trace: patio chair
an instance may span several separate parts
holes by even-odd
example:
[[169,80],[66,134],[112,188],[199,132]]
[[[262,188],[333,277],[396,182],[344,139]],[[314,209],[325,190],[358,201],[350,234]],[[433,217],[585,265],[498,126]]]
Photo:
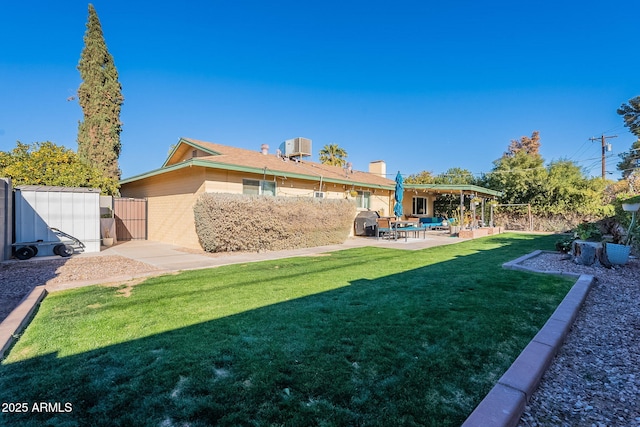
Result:
[[391,239],[389,238],[395,237],[395,230],[391,226],[389,218],[378,218],[377,220],[376,237],[377,240],[381,236]]

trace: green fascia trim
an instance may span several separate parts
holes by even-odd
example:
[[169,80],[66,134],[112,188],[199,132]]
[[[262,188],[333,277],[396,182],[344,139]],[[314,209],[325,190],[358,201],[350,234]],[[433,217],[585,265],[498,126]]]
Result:
[[202,146],[188,139],[181,137],[178,142],[171,151],[162,166],[162,168],[167,167],[167,163],[172,157],[176,151],[180,146],[183,143],[193,147],[201,150],[211,155],[220,155],[221,153],[215,151],[208,148]]
[[457,192],[475,193],[479,193],[496,197],[500,197],[502,194],[502,192],[474,185],[458,184],[450,184],[452,185],[444,184],[406,184],[403,186],[407,189],[418,189],[425,190],[432,189],[441,191],[445,191],[449,190]]
[[[320,175],[310,175],[286,172],[268,169],[256,168],[196,159],[191,159],[185,161],[121,180],[120,185],[151,177],[186,167],[197,166],[208,168],[227,170],[262,175],[266,175],[274,177],[295,178],[310,181],[321,181]],[[331,183],[379,189],[394,190],[395,186],[388,186],[344,180],[322,177],[322,183]]]

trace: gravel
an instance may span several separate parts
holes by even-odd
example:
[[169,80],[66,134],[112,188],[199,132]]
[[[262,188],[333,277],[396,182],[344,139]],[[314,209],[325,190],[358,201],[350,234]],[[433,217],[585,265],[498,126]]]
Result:
[[107,281],[111,278],[121,276],[127,276],[149,272],[158,271],[158,269],[148,264],[132,260],[128,258],[115,255],[107,255],[103,256],[76,256],[69,258],[45,258],[41,259],[33,258],[27,261],[9,261],[0,263],[0,322],[4,320],[21,301],[27,295],[37,286],[86,281],[94,281],[100,283]]
[[543,253],[520,264],[545,271],[557,270],[593,275],[596,281],[583,306],[565,342],[530,400],[520,421],[519,427],[548,426],[581,426],[594,427],[615,426],[636,427],[640,425],[640,260],[632,259],[625,265],[608,269],[601,267],[581,266],[557,253]]

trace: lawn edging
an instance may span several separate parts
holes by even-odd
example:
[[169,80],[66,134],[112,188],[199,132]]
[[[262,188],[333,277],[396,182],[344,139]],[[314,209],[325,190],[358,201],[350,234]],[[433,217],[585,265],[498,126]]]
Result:
[[483,426],[506,427],[512,427],[518,424],[526,405],[565,339],[581,307],[595,280],[593,276],[557,271],[542,271],[525,267],[519,264],[525,260],[537,256],[545,251],[538,250],[502,265],[504,269],[508,269],[573,277],[577,279],[575,283],[551,316],[497,383],[463,423],[463,427],[479,427]]
[[0,360],[2,360],[15,341],[18,339],[19,335],[29,323],[41,301],[46,297],[47,291],[43,285],[34,288],[9,315],[5,320],[0,323]]

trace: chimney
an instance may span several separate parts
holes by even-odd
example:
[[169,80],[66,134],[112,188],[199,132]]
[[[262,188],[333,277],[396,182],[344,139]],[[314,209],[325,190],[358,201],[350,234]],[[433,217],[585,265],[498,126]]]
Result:
[[381,160],[377,160],[379,161],[374,161],[370,162],[369,167],[369,173],[381,176],[381,177],[386,178],[386,165],[385,161]]
[[261,152],[263,155],[267,155],[268,154],[269,146],[266,144],[262,144],[261,147]]

